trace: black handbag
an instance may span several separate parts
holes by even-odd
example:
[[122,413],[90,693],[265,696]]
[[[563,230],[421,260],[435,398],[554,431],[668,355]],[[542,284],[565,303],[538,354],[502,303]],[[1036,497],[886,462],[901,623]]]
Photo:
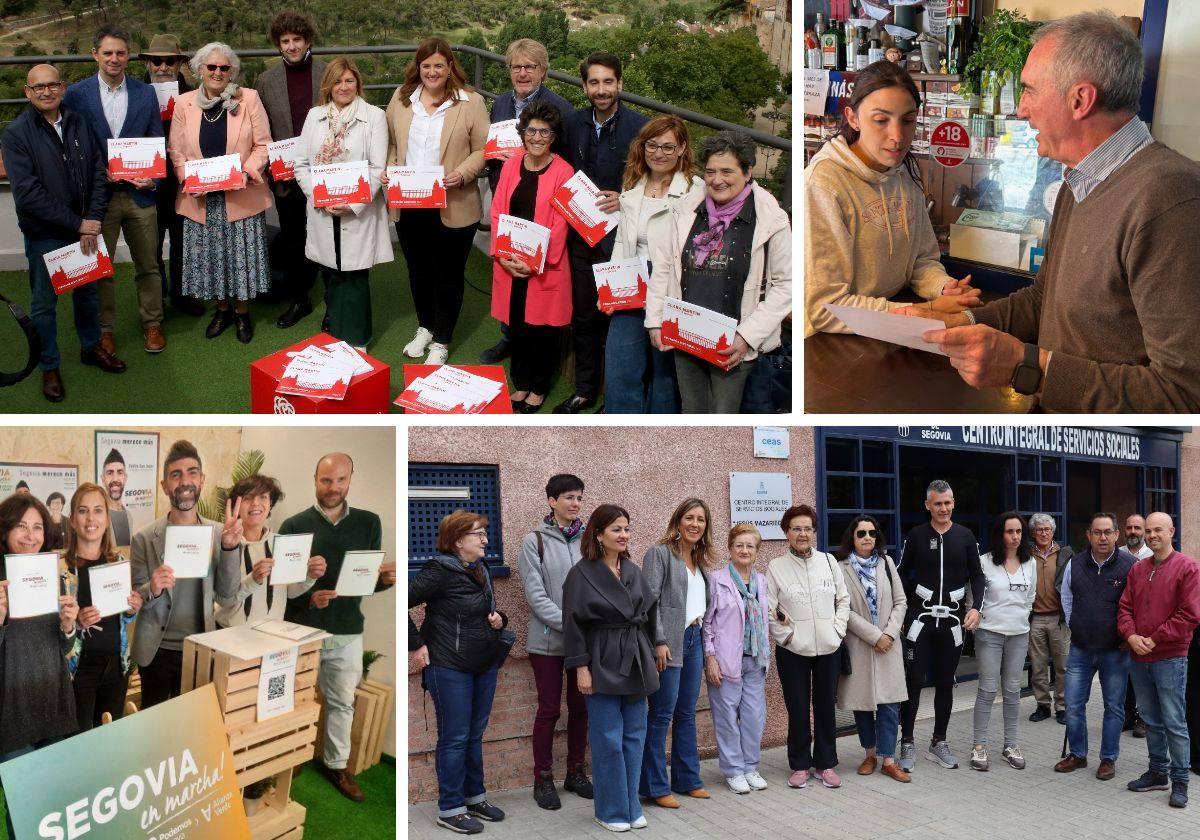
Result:
[[30,317],[19,305],[0,293],[0,299],[7,307],[15,319],[25,336],[28,349],[28,355],[23,369],[15,372],[8,372],[0,371],[0,387],[15,385],[25,379],[36,368],[41,349],[41,342]]
[[[781,328],[781,345],[769,352],[759,354],[754,360],[744,388],[740,413],[753,414],[790,413],[792,405],[792,359],[791,330],[788,321]],[[759,303],[765,299],[767,267],[769,259],[769,244],[764,244],[763,279],[760,285]]]
[[[839,657],[839,670],[842,675],[850,675],[853,673],[850,653],[846,645],[847,634],[843,639],[838,649],[837,654]],[[841,572],[837,567],[836,563],[830,562],[831,573],[839,576]],[[835,583],[835,592],[836,590],[836,581]]]
[[[502,627],[497,633],[497,652],[495,662],[495,667],[500,668],[508,657],[516,641],[516,632],[506,627]],[[489,593],[491,600],[491,612],[498,612],[494,591],[491,586],[491,579],[489,573]]]

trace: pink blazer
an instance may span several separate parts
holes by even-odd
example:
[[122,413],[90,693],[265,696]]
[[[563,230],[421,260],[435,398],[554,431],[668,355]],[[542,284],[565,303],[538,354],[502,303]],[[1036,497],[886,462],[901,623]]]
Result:
[[[552,230],[543,273],[529,278],[524,320],[527,324],[545,326],[566,326],[571,322],[572,310],[571,274],[566,252],[568,226],[564,217],[549,205],[553,193],[574,174],[573,168],[558,155],[554,155],[548,168],[539,178],[533,222]],[[519,182],[524,149],[521,149],[504,163],[490,208],[491,230],[495,232],[499,215],[508,213],[512,194]],[[503,323],[508,324],[512,278],[494,257],[491,311],[492,316]]]
[[[261,178],[268,162],[268,148],[271,138],[267,115],[257,92],[251,88],[241,87],[242,104],[236,114],[227,115],[228,136],[225,154],[240,154],[244,172],[256,172]],[[198,141],[203,112],[196,101],[197,91],[190,91],[177,97],[168,146],[168,152],[180,183],[184,181],[184,162],[203,158]],[[265,183],[256,184],[248,180],[245,189],[226,191],[226,210],[229,221],[239,221],[264,211],[271,205],[270,191]],[[176,200],[176,212],[203,225],[206,220],[205,195],[195,196],[185,193],[181,185]]]

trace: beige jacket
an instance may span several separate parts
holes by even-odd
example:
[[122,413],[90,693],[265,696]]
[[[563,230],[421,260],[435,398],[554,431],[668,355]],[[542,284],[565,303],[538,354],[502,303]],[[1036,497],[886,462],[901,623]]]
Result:
[[[891,558],[885,556],[876,568],[877,604],[878,620],[872,623],[864,587],[847,559],[840,563],[850,597],[850,611],[845,646],[850,656],[852,673],[841,677],[838,688],[838,708],[851,711],[874,711],[878,705],[906,701],[908,696],[905,677],[901,631],[907,604],[902,582]],[[884,633],[892,637],[894,643],[885,655],[878,652],[873,647]]]
[[[653,253],[658,242],[669,238],[673,218],[671,211],[690,195],[704,192],[704,182],[695,175],[690,181],[677,171],[673,176],[667,191],[666,202],[647,222],[647,246],[650,253],[649,259],[653,260]],[[620,216],[611,260],[615,261],[635,257],[639,223],[647,180],[643,178],[634,186],[620,194]]]
[[837,650],[846,634],[850,611],[850,599],[844,578],[833,555],[814,550],[806,561],[789,552],[771,561],[766,574],[771,640],[798,655],[810,657],[830,654]]

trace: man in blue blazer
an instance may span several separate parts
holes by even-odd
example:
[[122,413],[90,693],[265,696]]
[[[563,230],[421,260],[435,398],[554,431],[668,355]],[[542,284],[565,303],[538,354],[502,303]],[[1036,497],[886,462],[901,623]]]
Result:
[[[117,24],[107,23],[99,28],[94,36],[92,54],[99,67],[98,74],[71,85],[64,96],[63,104],[84,118],[107,160],[107,140],[115,138],[164,137],[156,95],[152,87],[127,75],[125,71],[131,56],[130,35]],[[139,311],[147,353],[159,353],[166,347],[161,327],[163,318],[162,281],[158,265],[158,229],[154,180],[113,181],[109,178],[110,196],[102,230],[106,248],[114,257],[118,236],[123,233],[134,262]],[[101,346],[109,353],[115,353],[113,334],[116,319],[115,278],[99,280]]]

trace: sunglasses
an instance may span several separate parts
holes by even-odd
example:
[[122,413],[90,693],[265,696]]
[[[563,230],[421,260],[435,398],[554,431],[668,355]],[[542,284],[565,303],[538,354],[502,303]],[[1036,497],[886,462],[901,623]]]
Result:
[[162,56],[150,56],[147,62],[154,66],[171,65],[178,61],[178,57]]
[[877,533],[875,530],[862,529],[858,529],[855,533],[856,538],[863,538],[868,537],[875,538]]
[[205,67],[210,72],[215,72],[219,71],[223,73],[227,73],[232,69],[232,65],[226,64],[216,65],[218,64],[206,64]]

